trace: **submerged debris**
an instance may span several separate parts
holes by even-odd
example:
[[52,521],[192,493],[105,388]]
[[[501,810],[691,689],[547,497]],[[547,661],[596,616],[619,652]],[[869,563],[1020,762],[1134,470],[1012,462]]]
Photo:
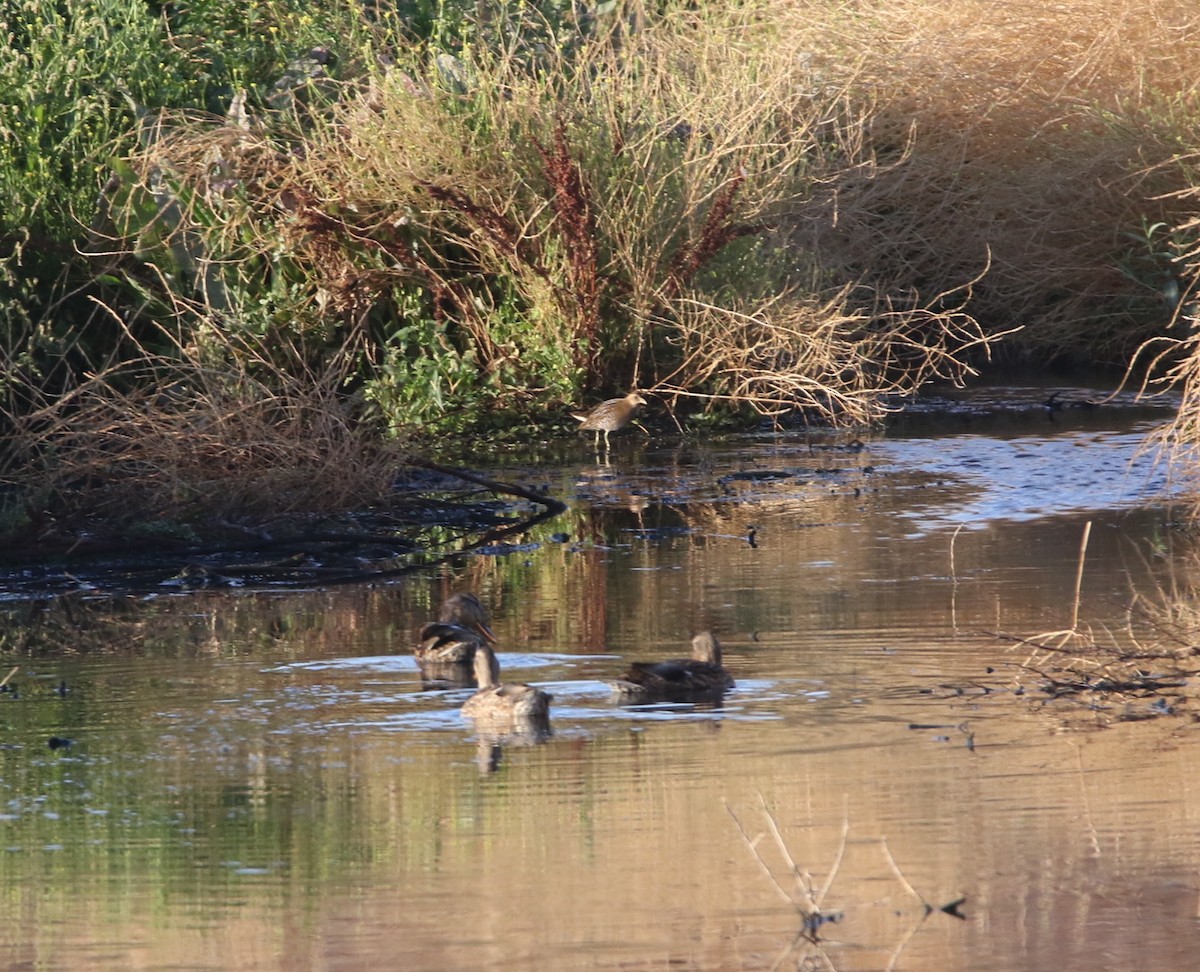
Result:
[[1020,665],[1020,670],[1036,677],[1036,686],[1020,686],[1021,691],[1041,707],[1071,703],[1087,712],[1092,724],[1137,721],[1190,714],[1194,680],[1200,673],[1200,659],[1190,650],[1181,652],[1177,646],[1125,648],[1100,642],[1089,635],[1071,632],[1074,644],[1069,647],[1047,638],[1041,641],[1000,635],[1030,648],[1030,654]]
[[359,582],[423,570],[445,558],[471,550],[494,554],[520,552],[531,548],[505,540],[566,509],[559,500],[519,485],[498,482],[469,471],[412,459],[420,469],[413,485],[398,484],[392,501],[387,506],[323,516],[300,514],[277,518],[267,523],[207,522],[202,529],[149,521],[115,530],[97,523],[49,524],[0,537],[0,572],[7,592],[42,596],[90,590],[118,591],[187,590],[252,587],[287,588]]

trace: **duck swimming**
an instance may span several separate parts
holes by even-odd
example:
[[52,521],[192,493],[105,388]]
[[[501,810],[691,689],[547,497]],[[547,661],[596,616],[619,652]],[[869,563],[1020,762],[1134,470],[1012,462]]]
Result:
[[479,688],[462,706],[463,715],[473,720],[480,731],[491,733],[549,735],[549,710],[552,696],[530,685],[521,683],[501,683],[499,663],[490,645],[484,644],[477,647],[474,656],[474,672]]
[[439,620],[424,624],[418,634],[418,642],[413,652],[418,661],[423,677],[428,681],[446,682],[459,686],[471,686],[475,684],[472,666],[477,648],[497,641],[490,628],[488,611],[475,595],[470,593],[459,593],[447,598],[441,606]]
[[451,596],[442,603],[438,620],[424,624],[418,634],[419,642],[413,653],[419,660],[443,663],[470,665],[473,661],[476,647],[497,641],[488,625],[489,617],[487,610],[474,594],[460,593]]
[[609,682],[622,702],[635,703],[675,701],[681,702],[718,699],[727,691],[735,686],[734,678],[722,667],[720,644],[710,631],[704,631],[692,638],[692,654],[690,658],[651,662],[635,662],[627,672],[618,679]]

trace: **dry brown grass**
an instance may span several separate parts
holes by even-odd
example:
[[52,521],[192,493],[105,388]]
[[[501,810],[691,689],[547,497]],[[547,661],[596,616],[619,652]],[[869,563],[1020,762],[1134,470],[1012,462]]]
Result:
[[[1179,271],[1181,294],[1172,333],[1149,340],[1139,349],[1148,377],[1143,384],[1144,393],[1179,393],[1180,404],[1173,421],[1158,429],[1150,438],[1150,446],[1159,449],[1169,459],[1182,491],[1200,500],[1200,304],[1196,301],[1200,286],[1200,187],[1174,193],[1175,199],[1191,211],[1172,227],[1172,235],[1180,241],[1176,258]],[[1193,182],[1200,181],[1200,138],[1196,138],[1196,150],[1176,161],[1175,166],[1192,173]],[[1193,502],[1191,513],[1193,519],[1200,518],[1200,503]]]
[[383,442],[378,430],[361,424],[348,406],[343,386],[354,367],[352,345],[317,366],[304,362],[297,347],[261,347],[213,326],[186,344],[163,332],[169,351],[147,349],[126,335],[139,351],[92,373],[67,393],[41,398],[36,407],[9,417],[13,430],[0,480],[56,516],[101,516],[116,525],[165,517],[177,522],[226,517],[234,519],[357,508],[387,497],[405,450],[399,442]]
[[1167,536],[1152,555],[1170,567],[1151,590],[1139,593],[1130,600],[1124,626],[1098,630],[1080,621],[1079,590],[1086,564],[1087,543],[1091,524],[1087,523],[1082,536],[1070,626],[1064,629],[1011,639],[1028,652],[1020,663],[1022,688],[1028,683],[1026,675],[1034,675],[1037,703],[1064,703],[1077,709],[1071,722],[1102,727],[1116,721],[1130,721],[1177,715],[1193,718],[1194,682],[1200,670],[1200,611],[1196,606],[1200,563],[1195,537],[1178,530]]
[[663,394],[746,404],[768,414],[800,406],[822,421],[861,422],[878,416],[883,395],[910,391],[930,376],[963,377],[967,352],[987,347],[983,333],[957,304],[986,262],[927,296],[895,287],[883,297],[856,285],[860,271],[842,265],[831,271],[794,225],[821,216],[831,189],[857,177],[867,183],[880,170],[860,138],[865,122],[850,93],[859,77],[818,78],[792,56],[780,56],[780,25],[772,7],[745,3],[654,21],[566,58],[547,52],[544,73],[531,73],[513,52],[489,52],[458,68],[468,90],[407,64],[346,101],[332,126],[312,133],[308,151],[277,181],[300,187],[299,226],[332,231],[387,258],[378,273],[391,283],[423,286],[436,296],[438,310],[465,332],[485,374],[524,376],[503,397],[510,406],[539,385],[543,401],[569,403],[598,389],[638,387]]
[[852,286],[824,298],[793,290],[768,300],[718,306],[687,296],[676,302],[677,317],[667,325],[684,358],[675,373],[662,376],[653,392],[667,400],[698,399],[748,405],[762,415],[780,416],[797,410],[819,422],[833,416],[842,424],[868,424],[889,408],[887,395],[904,396],[934,377],[958,383],[973,372],[964,359],[973,348],[986,352],[989,342],[969,315],[955,311],[879,306],[869,309],[856,306]]
[[812,17],[810,7],[797,11],[793,45],[813,52],[817,68],[833,78],[853,64],[856,96],[871,105],[864,138],[887,166],[870,173],[850,173],[836,196],[836,217],[815,228],[823,249],[888,290],[913,288],[925,294],[958,285],[991,261],[991,270],[976,288],[970,311],[990,329],[1023,324],[1022,345],[1117,360],[1170,320],[1171,305],[1150,275],[1130,266],[1143,228],[1159,221],[1173,224],[1185,207],[1165,193],[1184,187],[1180,170],[1165,163],[1185,148],[1180,139],[1200,113],[1193,61],[1200,10],[1189,0],[1066,0],[1052,5],[1030,0],[988,4],[950,0],[889,0],[848,7],[840,18]]

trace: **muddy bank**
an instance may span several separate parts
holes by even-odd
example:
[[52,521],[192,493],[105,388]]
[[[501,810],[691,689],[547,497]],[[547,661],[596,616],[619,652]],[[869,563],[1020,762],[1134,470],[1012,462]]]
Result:
[[[755,431],[695,439],[656,414],[614,439],[612,450],[595,452],[590,438],[557,438],[494,460],[497,471],[424,463],[404,467],[386,504],[332,516],[286,516],[258,522],[183,524],[158,519],[115,528],[105,522],[64,519],[31,510],[28,523],[0,541],[0,589],[11,599],[83,590],[154,591],[231,587],[307,587],[385,580],[471,554],[508,556],[531,544],[603,541],[604,528],[554,523],[573,498],[603,507],[610,496],[637,513],[653,506],[669,512],[657,524],[639,527],[649,536],[665,536],[684,528],[670,511],[691,505],[753,504],[772,494],[924,487],[959,478],[973,482],[984,496],[1001,484],[1030,497],[1029,516],[1043,515],[1036,499],[1049,487],[1055,506],[1073,486],[1081,502],[1110,502],[1095,480],[1120,484],[1131,440],[1170,415],[1175,403],[1085,387],[1008,386],[934,392],[904,404],[881,429],[843,433],[763,424]],[[1019,435],[1048,436],[1126,428],[1120,445],[1107,439],[1085,440],[1048,465],[1040,447],[1027,448],[1014,468],[1011,446],[996,446]],[[989,508],[933,491],[925,516],[987,519]],[[738,466],[715,475],[711,466],[719,453],[738,455]],[[583,461],[578,474],[564,479],[562,471]],[[1153,482],[1141,491],[1148,500],[1159,486]],[[966,432],[979,438],[940,441]],[[787,454],[789,461],[778,465],[771,456]],[[1041,478],[1024,474],[1029,469],[1045,471]]]

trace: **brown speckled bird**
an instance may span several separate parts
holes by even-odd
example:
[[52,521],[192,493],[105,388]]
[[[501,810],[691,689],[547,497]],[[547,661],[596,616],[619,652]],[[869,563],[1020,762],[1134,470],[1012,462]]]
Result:
[[478,647],[496,641],[488,623],[489,617],[487,610],[474,594],[460,593],[447,598],[442,604],[438,621],[426,623],[420,629],[414,654],[424,670],[427,664],[442,666],[461,666],[468,674]]
[[549,733],[549,710],[552,696],[530,685],[519,683],[501,683],[499,663],[490,645],[482,645],[475,650],[474,669],[479,688],[462,706],[463,715],[472,719],[481,732],[545,735]]
[[623,676],[609,682],[622,701],[632,703],[674,701],[689,701],[719,698],[736,684],[733,678],[722,666],[720,644],[711,632],[704,631],[692,638],[692,657],[687,659],[675,659],[658,662],[635,662]]
[[579,430],[590,430],[595,432],[595,447],[599,448],[599,433],[603,432],[606,450],[609,446],[609,432],[623,430],[634,418],[639,408],[647,401],[635,391],[622,398],[606,400],[595,407],[585,414],[572,413],[573,417],[581,423]]

